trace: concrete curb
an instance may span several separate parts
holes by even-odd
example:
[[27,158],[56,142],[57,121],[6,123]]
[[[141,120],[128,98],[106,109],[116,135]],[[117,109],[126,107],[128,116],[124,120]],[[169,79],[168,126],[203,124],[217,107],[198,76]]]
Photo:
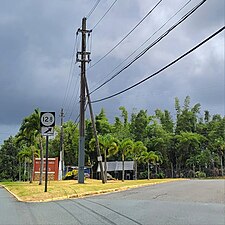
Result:
[[16,198],[17,201],[24,202],[23,200],[14,193],[8,189],[5,185],[0,184],[0,187],[2,187],[6,190],[15,198]]
[[[52,198],[41,200],[34,201],[30,200],[24,200],[11,191],[4,185],[0,185],[1,186],[4,188],[19,201],[22,202],[32,203],[36,203],[56,201],[64,200],[74,198],[84,198],[89,196],[93,196],[107,194],[114,192],[118,192],[125,191],[131,189],[138,188],[142,187],[155,185],[158,184],[162,184],[164,183],[175,182],[179,180],[169,180],[162,182],[158,182],[142,184],[128,186],[119,188],[107,189],[98,191],[88,192],[80,194],[74,194],[60,197]],[[184,180],[190,180],[188,179],[181,179]]]

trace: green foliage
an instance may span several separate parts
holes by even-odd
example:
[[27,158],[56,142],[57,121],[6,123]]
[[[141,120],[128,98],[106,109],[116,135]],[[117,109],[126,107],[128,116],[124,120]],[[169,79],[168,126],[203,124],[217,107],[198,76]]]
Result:
[[177,99],[175,99],[175,106],[177,113],[176,129],[175,130],[178,135],[181,132],[194,132],[196,131],[197,119],[197,115],[200,111],[200,105],[199,103],[193,106],[193,108],[190,108],[190,98],[191,97],[187,96],[184,101],[184,106],[182,110],[179,104],[179,100]]
[[1,145],[0,156],[0,181],[7,180],[14,180],[12,181],[18,180],[18,169],[19,171],[18,164],[18,156],[17,158],[18,151],[18,147],[17,149],[15,138],[14,138],[10,136],[9,139],[5,140],[2,146]]
[[160,179],[164,179],[165,178],[165,174],[162,172],[160,172],[156,174],[156,178]]
[[148,171],[144,170],[146,171],[140,172],[139,179],[147,179],[148,177]]
[[[148,177],[144,172],[148,164],[148,172],[151,166],[152,176],[162,176],[161,172],[167,177],[171,176],[176,177],[185,177],[197,175],[201,172],[206,174],[206,176],[215,176],[224,174],[225,158],[225,117],[218,115],[211,115],[207,109],[201,117],[200,114],[200,103],[191,105],[191,98],[187,96],[182,105],[177,97],[175,103],[176,116],[174,120],[169,111],[157,109],[153,115],[148,115],[147,110],[141,110],[131,114],[130,119],[128,112],[124,106],[120,106],[118,115],[115,115],[113,123],[110,123],[103,108],[96,116],[96,126],[98,134],[101,153],[105,162],[112,160],[118,161],[135,160],[135,176],[140,173],[140,177]],[[0,149],[0,179],[8,179],[17,180],[20,176],[26,180],[31,173],[32,163],[33,157],[38,156],[45,148],[44,140],[40,134],[40,113],[39,109],[35,109],[31,115],[24,118],[19,131],[15,138],[12,137],[4,142]],[[78,165],[79,133],[78,125],[72,121],[68,121],[63,124],[64,131],[63,135],[64,139],[63,145],[65,154],[65,165]],[[97,167],[97,153],[93,136],[92,125],[90,120],[86,120],[85,141],[85,164],[93,165],[94,171]],[[59,157],[60,145],[60,127],[56,125],[55,129],[56,133],[55,137],[49,140],[49,153],[50,157]]]
[[96,127],[98,134],[104,135],[110,133],[111,131],[111,127],[110,123],[109,123],[105,113],[104,109],[101,109],[101,113],[100,111],[99,115],[96,116]]
[[[78,165],[78,161],[79,143],[79,131],[76,124],[75,123],[71,121],[68,121],[64,123],[64,152],[65,156],[64,157],[66,166],[67,165]],[[59,144],[58,145],[59,147]]]
[[150,119],[148,115],[147,114],[147,110],[139,110],[141,111],[137,114],[132,114],[132,118],[130,127],[130,131],[133,136],[135,141],[140,141],[144,142],[144,141],[147,136],[147,127],[150,121]]
[[78,170],[73,170],[68,172],[67,172],[64,178],[64,180],[77,180],[78,178]]
[[196,178],[206,178],[206,173],[201,171],[197,171],[195,174]]

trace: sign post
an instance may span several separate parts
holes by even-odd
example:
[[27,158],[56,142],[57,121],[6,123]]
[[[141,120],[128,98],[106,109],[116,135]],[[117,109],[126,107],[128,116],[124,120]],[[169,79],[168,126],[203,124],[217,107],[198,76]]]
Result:
[[49,137],[47,134],[46,139],[46,163],[45,167],[46,165],[45,172],[45,188],[44,192],[47,192],[47,188],[48,174],[48,137]]
[[45,178],[45,192],[47,192],[47,188],[48,174],[48,144],[49,136],[50,136],[54,135],[55,117],[55,112],[41,112],[40,118],[41,132],[43,136],[46,136],[46,161]]

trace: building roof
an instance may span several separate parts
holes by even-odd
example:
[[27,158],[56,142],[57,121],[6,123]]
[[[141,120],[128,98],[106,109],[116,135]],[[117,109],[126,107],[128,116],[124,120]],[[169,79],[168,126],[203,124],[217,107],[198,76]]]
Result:
[[[112,162],[107,162],[107,171],[122,171],[122,161],[114,161]],[[125,171],[130,170],[134,170],[134,161],[124,161],[124,169]],[[100,172],[100,165],[98,164],[97,172]],[[104,162],[102,162],[103,166],[103,171],[104,169]]]

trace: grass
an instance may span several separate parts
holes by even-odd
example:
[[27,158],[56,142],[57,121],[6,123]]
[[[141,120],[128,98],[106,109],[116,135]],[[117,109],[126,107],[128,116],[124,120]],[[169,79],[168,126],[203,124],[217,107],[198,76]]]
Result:
[[21,201],[25,201],[29,202],[36,201],[40,202],[41,201],[48,201],[61,199],[83,197],[89,195],[105,193],[116,191],[124,190],[132,188],[160,183],[182,180],[183,179],[161,179],[139,180],[127,180],[124,182],[116,180],[117,181],[109,181],[105,184],[102,184],[100,180],[87,179],[84,184],[78,184],[78,182],[74,180],[66,181],[52,181],[48,182],[48,192],[44,192],[44,181],[42,185],[38,185],[38,182],[29,183],[27,182],[4,182],[0,183],[3,186],[12,193],[15,197]]

